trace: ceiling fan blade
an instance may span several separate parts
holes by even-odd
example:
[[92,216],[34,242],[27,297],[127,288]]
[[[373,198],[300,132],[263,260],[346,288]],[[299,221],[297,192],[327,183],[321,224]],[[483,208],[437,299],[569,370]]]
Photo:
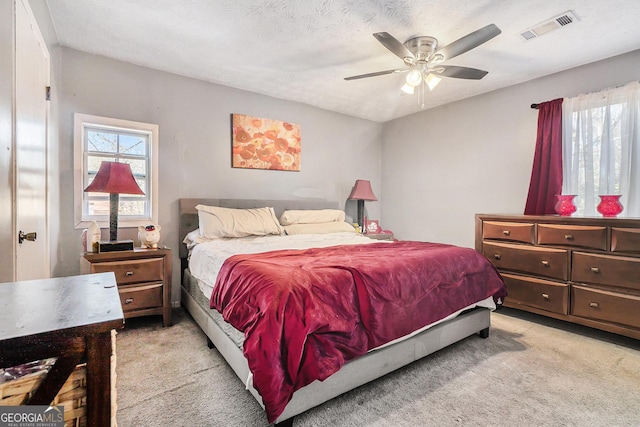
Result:
[[397,56],[404,61],[405,57],[411,58],[415,58],[412,52],[407,49],[404,44],[399,41],[388,33],[386,32],[373,33],[373,36],[382,44],[389,50]]
[[501,33],[501,30],[494,24],[490,24],[463,37],[438,50],[434,55],[441,54],[445,61],[468,51],[488,41]]
[[408,71],[408,69],[398,69],[388,70],[370,73],[360,75],[352,76],[344,78],[344,80],[353,80],[365,78],[372,77],[389,74],[400,72]]
[[457,66],[440,66],[430,71],[436,75],[454,78],[467,79],[477,80],[481,79],[488,74],[488,71],[473,68]]

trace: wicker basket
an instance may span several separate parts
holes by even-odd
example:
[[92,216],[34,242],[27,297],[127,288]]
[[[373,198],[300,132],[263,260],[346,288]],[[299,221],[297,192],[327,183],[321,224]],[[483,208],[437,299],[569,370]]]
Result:
[[[66,381],[54,399],[51,405],[58,406],[64,406],[64,413],[65,427],[82,427],[86,426],[86,364],[78,365]],[[14,406],[21,405],[30,398],[42,382],[47,374],[47,370],[42,370],[4,383],[0,383],[0,406]]]

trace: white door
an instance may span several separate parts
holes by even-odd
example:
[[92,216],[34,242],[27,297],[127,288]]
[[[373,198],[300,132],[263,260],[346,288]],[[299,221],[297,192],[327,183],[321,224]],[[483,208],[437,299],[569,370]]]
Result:
[[[47,135],[48,103],[46,99],[46,89],[49,85],[49,54],[32,12],[25,0],[16,0],[15,17],[16,46],[15,57],[15,196],[16,281],[50,277],[49,241],[48,231],[47,168],[48,164]],[[20,231],[27,236],[21,244],[18,240]]]

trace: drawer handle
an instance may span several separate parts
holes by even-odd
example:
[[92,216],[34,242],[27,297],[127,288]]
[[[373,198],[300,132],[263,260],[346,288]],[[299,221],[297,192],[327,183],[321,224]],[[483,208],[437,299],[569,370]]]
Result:
[[543,260],[541,261],[542,265],[547,266],[551,265],[550,264],[549,261],[545,260]]
[[508,236],[510,235],[510,231],[508,230],[503,230],[503,235]]
[[590,307],[595,308],[599,308],[599,303],[595,302],[590,302],[589,305]]
[[133,276],[134,274],[135,273],[131,271],[127,271],[125,274],[125,276]]
[[501,255],[499,254],[494,254],[494,258],[497,260],[500,260],[501,259]]
[[574,236],[570,234],[566,234],[565,236],[564,234],[565,239],[568,240],[574,240]]
[[594,273],[599,273],[600,271],[598,267],[592,267],[591,266],[590,271]]
[[548,294],[544,293],[542,293],[542,295],[543,299],[548,300],[550,299]]
[[125,300],[125,304],[129,304],[133,303],[134,299],[132,298],[128,298]]

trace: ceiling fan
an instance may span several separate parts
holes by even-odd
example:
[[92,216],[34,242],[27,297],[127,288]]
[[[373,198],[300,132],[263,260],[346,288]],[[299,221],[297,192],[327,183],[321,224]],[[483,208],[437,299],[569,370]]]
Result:
[[385,31],[372,34],[376,39],[405,63],[406,67],[346,77],[345,80],[353,80],[395,73],[408,72],[405,83],[402,89],[405,93],[413,94],[415,87],[425,83],[431,91],[440,81],[440,76],[454,78],[480,80],[489,72],[479,69],[449,65],[442,65],[443,62],[466,52],[488,41],[502,32],[495,24],[490,24],[463,37],[439,49],[437,39],[429,36],[422,36],[411,38],[402,43]]

